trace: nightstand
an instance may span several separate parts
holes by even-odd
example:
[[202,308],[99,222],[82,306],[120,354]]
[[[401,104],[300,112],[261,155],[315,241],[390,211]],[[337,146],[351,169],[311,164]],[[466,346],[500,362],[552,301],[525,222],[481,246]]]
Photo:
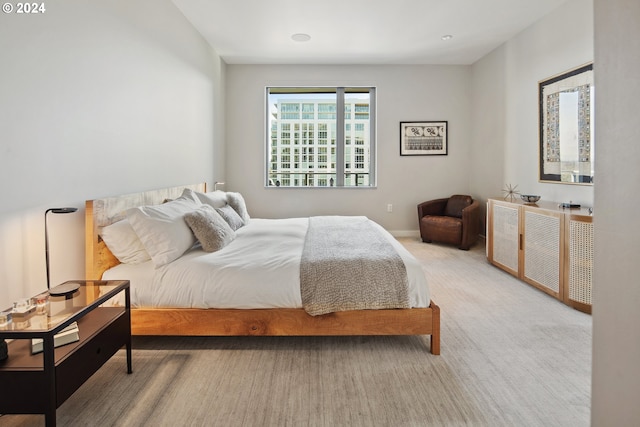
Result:
[[[56,409],[63,403],[94,373],[122,347],[126,346],[127,372],[132,374],[130,302],[129,281],[73,281],[80,284],[79,290],[59,303],[52,300],[60,297],[50,297],[50,304],[63,304],[53,316],[40,312],[23,318],[15,318],[10,322],[0,327],[0,339],[11,339],[8,348],[8,358],[0,363],[0,414],[44,414],[47,426],[56,426]],[[75,321],[79,329],[79,341],[54,348],[54,336]],[[31,341],[35,337],[43,340],[43,351],[33,355],[31,351]],[[114,306],[103,304],[114,297],[123,299],[122,304]]]

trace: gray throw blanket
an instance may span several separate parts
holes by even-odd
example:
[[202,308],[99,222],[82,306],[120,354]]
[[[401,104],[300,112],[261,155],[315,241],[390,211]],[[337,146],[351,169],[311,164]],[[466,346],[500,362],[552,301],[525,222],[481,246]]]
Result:
[[309,218],[309,225],[301,258],[300,273],[300,282],[302,301],[305,311],[314,316],[339,311],[373,309],[410,308],[409,302],[407,273],[404,263],[392,244],[372,225],[366,217],[343,217],[324,216]]

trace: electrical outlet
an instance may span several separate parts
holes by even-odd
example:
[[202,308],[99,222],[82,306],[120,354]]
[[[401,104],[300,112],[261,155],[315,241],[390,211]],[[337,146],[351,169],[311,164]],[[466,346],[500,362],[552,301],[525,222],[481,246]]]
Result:
[[391,204],[387,204],[387,212],[391,213],[392,211],[393,213],[393,205]]

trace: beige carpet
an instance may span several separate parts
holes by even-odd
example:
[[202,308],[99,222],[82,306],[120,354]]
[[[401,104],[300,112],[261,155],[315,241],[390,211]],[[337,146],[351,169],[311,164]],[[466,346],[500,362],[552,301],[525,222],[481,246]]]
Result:
[[[58,426],[480,426],[589,426],[591,346],[591,317],[570,308],[488,264],[482,243],[467,252],[443,245],[422,243],[405,237],[402,242],[422,262],[432,290],[433,300],[440,304],[442,317],[442,356],[431,356],[426,337],[360,337],[282,338],[278,337],[200,338],[134,338],[133,375],[127,375],[124,351],[120,351],[58,410]],[[0,418],[0,426],[43,426],[43,415],[6,415]]]

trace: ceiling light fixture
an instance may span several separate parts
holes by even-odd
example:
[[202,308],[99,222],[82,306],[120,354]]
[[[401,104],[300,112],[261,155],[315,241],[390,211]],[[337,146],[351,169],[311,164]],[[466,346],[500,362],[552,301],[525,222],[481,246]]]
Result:
[[306,42],[310,40],[311,38],[312,37],[308,34],[302,33],[296,33],[291,36],[292,40],[296,41],[297,42]]
[[451,39],[454,37],[451,35],[444,35],[440,38],[444,41],[446,41]]

